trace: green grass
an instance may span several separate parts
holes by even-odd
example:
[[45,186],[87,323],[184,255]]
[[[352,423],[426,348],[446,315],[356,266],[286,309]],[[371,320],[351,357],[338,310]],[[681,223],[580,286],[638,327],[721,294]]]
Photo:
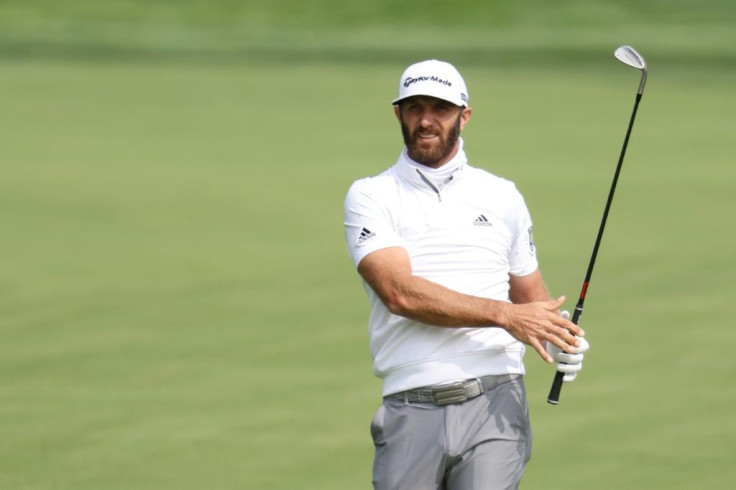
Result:
[[354,0],[271,1],[189,0],[115,0],[95,3],[88,0],[8,0],[0,3],[0,58],[105,58],[197,59],[212,61],[253,60],[391,60],[400,64],[408,57],[440,56],[469,60],[482,59],[493,67],[498,59],[538,64],[559,62],[561,55],[590,61],[600,59],[600,51],[610,52],[619,44],[631,43],[662,60],[699,65],[734,66],[733,26],[736,21],[736,6],[727,0],[674,1],[650,0],[560,0],[553,2],[530,0],[523,2],[468,0],[461,6],[437,0],[376,0],[369,2]]
[[[580,26],[566,33],[559,18],[546,27],[503,24],[498,31],[520,33],[521,52],[512,50],[501,35],[420,46],[421,37],[408,39],[406,49],[386,40],[393,27],[360,29],[341,47],[339,38],[297,32],[307,45],[273,44],[256,56],[226,55],[216,64],[197,56],[198,37],[188,30],[181,57],[56,56],[40,33],[20,23],[0,41],[0,230],[0,489],[369,489],[372,451],[367,423],[379,402],[380,384],[372,377],[367,342],[367,301],[343,245],[342,200],[351,181],[390,166],[402,145],[389,103],[403,65],[437,49],[458,63],[468,82],[474,114],[464,136],[471,162],[515,181],[528,200],[543,269],[550,290],[574,299],[578,293],[634,99],[639,74],[610,56],[621,30]],[[535,435],[534,452],[522,488],[727,488],[736,478],[730,458],[736,448],[734,365],[729,350],[736,340],[730,310],[736,237],[729,226],[736,174],[732,161],[733,69],[725,62],[734,53],[718,34],[696,39],[688,51],[677,51],[688,39],[664,36],[673,24],[660,24],[652,37],[635,25],[632,31],[652,66],[582,320],[593,347],[579,380],[563,389],[561,405],[553,409],[544,402],[553,373],[532,353],[527,354],[528,385]],[[46,47],[28,58],[13,50],[27,42],[22,30]],[[60,40],[91,44],[108,36],[78,38],[64,27]],[[141,40],[146,49],[166,53],[165,42]],[[228,52],[227,40],[207,40],[210,49]],[[279,32],[278,24],[264,31],[263,46]],[[33,17],[43,25],[52,2]],[[2,8],[21,12],[23,4],[9,1]],[[553,32],[551,47],[542,42],[543,32]],[[685,32],[708,31],[692,22]]]

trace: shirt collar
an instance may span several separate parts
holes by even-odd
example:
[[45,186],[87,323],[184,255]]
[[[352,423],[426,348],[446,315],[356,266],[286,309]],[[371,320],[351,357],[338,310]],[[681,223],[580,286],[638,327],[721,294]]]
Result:
[[416,162],[409,158],[406,148],[404,149],[394,167],[398,175],[404,180],[414,185],[421,187],[433,187],[435,191],[440,190],[449,182],[459,177],[467,163],[467,159],[463,147],[464,145],[463,138],[458,138],[459,144],[458,151],[452,159],[437,169],[431,168]]

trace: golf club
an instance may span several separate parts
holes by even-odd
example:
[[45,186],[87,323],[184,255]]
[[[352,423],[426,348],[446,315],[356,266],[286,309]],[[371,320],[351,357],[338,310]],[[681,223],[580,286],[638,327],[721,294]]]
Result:
[[[622,62],[641,71],[641,78],[630,120],[617,165],[594,246],[578,301],[571,321],[577,325],[582,314],[584,301],[586,296],[601,241],[621,169],[636,114],[644,89],[647,77],[647,64],[643,57],[631,46],[625,45],[616,49],[614,53],[615,57]],[[547,399],[550,404],[557,406],[563,382],[564,373],[557,371]]]

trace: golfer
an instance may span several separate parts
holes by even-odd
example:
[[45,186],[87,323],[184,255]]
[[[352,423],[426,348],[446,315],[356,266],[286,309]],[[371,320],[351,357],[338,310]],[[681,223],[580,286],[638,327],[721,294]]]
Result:
[[382,381],[383,402],[372,420],[371,431],[375,447],[373,483],[375,489],[459,490],[517,488],[531,451],[531,434],[523,377],[525,344],[531,346],[547,362],[566,372],[565,381],[571,381],[582,367],[583,353],[588,348],[581,329],[559,313],[565,298],[550,299],[539,270],[530,216],[522,196],[513,183],[468,164],[461,134],[472,114],[465,82],[454,66],[435,59],[410,65],[400,78],[398,97],[392,103],[406,146],[394,165],[378,176],[354,181],[345,200],[345,233],[349,253],[361,276],[370,301],[370,347],[375,373]]

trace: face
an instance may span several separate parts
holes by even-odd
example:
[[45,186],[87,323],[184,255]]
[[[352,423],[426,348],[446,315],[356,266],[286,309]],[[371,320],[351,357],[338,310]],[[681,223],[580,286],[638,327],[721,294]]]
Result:
[[452,159],[457,151],[459,134],[471,116],[471,109],[456,106],[449,102],[437,98],[425,96],[416,96],[403,100],[395,109],[396,115],[400,122],[403,136],[409,157],[417,162],[433,168],[438,168]]

